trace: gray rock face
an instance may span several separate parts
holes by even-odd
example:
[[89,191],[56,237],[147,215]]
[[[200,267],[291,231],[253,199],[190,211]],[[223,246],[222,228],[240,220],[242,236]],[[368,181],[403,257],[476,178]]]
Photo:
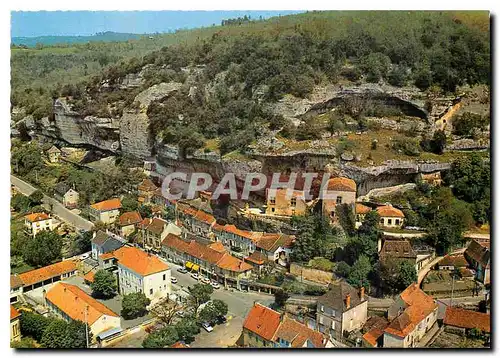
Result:
[[473,139],[462,139],[454,140],[451,145],[447,145],[446,150],[448,151],[459,150],[457,151],[464,150],[484,150],[490,147],[490,142],[489,137],[487,138],[475,140]]

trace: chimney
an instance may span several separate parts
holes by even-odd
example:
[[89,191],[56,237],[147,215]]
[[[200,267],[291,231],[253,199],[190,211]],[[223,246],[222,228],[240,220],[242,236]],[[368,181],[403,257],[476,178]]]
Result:
[[347,294],[345,300],[346,308],[349,309],[350,307],[351,302],[351,298],[350,294]]
[[362,286],[360,289],[360,298],[362,302],[364,300],[365,292],[365,288]]

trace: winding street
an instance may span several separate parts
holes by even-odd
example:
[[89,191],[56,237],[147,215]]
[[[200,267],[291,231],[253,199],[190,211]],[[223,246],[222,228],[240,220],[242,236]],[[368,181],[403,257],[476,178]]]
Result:
[[[92,229],[93,223],[85,219],[69,210],[65,206],[55,199],[48,196],[44,194],[43,203],[51,207],[52,214],[56,216],[61,219],[61,220],[78,229],[88,231]],[[28,196],[34,192],[37,188],[26,182],[18,178],[11,174],[11,183],[23,194]]]

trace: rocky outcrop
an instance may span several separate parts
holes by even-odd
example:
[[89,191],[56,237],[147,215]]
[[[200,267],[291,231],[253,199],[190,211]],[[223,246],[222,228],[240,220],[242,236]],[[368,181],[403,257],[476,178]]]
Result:
[[450,144],[446,146],[446,151],[462,151],[483,150],[487,150],[490,146],[490,142],[489,137],[487,138],[475,140],[473,139],[461,139],[455,140]]

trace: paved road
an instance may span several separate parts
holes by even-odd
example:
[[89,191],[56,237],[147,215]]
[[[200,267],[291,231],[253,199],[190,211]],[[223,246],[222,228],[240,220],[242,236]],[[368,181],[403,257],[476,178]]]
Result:
[[[44,194],[43,203],[51,207],[52,214],[58,217],[65,222],[73,226],[78,229],[86,230],[87,231],[92,229],[93,225],[91,222],[72,212],[57,200]],[[18,188],[21,193],[25,195],[29,195],[34,192],[37,188],[26,182],[12,175],[11,176],[11,183]]]

